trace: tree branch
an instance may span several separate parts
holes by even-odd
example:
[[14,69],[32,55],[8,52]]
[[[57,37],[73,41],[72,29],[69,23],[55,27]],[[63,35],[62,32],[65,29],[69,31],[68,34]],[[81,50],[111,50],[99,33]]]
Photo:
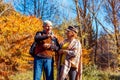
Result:
[[11,8],[11,6],[9,6],[9,7],[5,9],[5,10],[0,13],[0,16],[5,13],[5,12]]

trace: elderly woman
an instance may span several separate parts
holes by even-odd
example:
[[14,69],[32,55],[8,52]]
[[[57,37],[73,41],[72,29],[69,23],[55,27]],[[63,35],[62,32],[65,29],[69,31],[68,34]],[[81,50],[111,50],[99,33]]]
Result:
[[59,63],[60,64],[59,73],[58,80],[65,80],[67,77],[68,75],[69,79],[70,80],[76,80],[77,72],[78,72],[78,68],[80,60],[81,50],[81,44],[79,40],[77,38],[77,32],[78,32],[76,28],[72,26],[68,26],[68,28],[66,30],[66,37],[67,37],[61,44],[61,49],[59,51],[60,57],[61,55]]

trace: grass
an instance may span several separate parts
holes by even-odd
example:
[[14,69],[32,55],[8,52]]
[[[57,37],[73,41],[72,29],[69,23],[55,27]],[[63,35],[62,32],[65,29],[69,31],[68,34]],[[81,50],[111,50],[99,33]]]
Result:
[[31,71],[28,71],[24,72],[19,72],[14,75],[11,75],[10,78],[9,76],[10,80],[33,80],[33,72]]
[[[90,67],[85,67],[83,71],[82,80],[120,80],[120,73],[115,72],[108,70],[104,71],[100,70],[98,70],[96,66],[88,66]],[[21,72],[14,74],[16,75],[12,75],[8,78],[10,78],[10,80],[33,80],[33,71],[25,71],[27,72],[23,72],[19,73]],[[53,80],[56,80],[56,72],[57,74],[56,68],[55,70],[54,77],[55,79]],[[42,79],[40,80],[43,80],[43,76]]]
[[[32,71],[28,71],[24,72],[26,71],[22,72],[18,72],[14,74],[16,75],[12,75],[8,78],[10,78],[10,80],[33,80],[33,71],[31,70]],[[54,79],[56,80],[56,78],[57,72],[55,68],[54,71],[55,69],[54,74]],[[41,79],[42,80],[43,80],[43,73]]]

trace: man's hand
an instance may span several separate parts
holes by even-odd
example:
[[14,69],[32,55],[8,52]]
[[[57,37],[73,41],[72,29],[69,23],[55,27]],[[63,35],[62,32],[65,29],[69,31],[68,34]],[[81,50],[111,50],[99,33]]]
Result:
[[52,39],[53,38],[57,38],[56,35],[52,34],[54,33],[50,33],[46,35]]

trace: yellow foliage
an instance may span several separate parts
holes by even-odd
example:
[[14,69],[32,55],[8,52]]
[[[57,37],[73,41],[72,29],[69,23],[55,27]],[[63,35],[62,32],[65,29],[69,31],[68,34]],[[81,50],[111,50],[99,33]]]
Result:
[[[25,59],[21,56],[25,54],[29,54],[29,50],[30,46],[34,39],[34,36],[37,31],[42,30],[42,20],[37,19],[36,17],[30,16],[25,16],[21,15],[18,13],[14,12],[14,14],[6,16],[1,16],[0,19],[0,35],[1,33],[0,38],[0,54],[3,54],[3,51],[5,55],[3,56],[8,56],[9,53],[9,57],[11,56],[12,58],[10,59],[13,61],[14,61],[20,66],[24,64],[27,64],[28,60],[33,60],[32,58],[27,55],[26,55]],[[15,59],[16,60],[13,60],[11,59]]]
[[83,65],[88,65],[92,62],[89,60],[91,60],[90,56],[91,50],[83,49],[82,50],[82,61]]

